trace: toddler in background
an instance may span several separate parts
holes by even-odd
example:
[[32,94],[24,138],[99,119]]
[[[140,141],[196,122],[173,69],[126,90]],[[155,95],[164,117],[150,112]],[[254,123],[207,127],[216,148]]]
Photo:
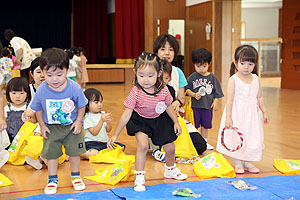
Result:
[[2,82],[0,83],[1,87],[1,92],[4,88],[5,84],[6,84],[10,81],[12,77],[12,73],[11,69],[13,68],[13,62],[11,58],[9,58],[9,53],[8,49],[4,48],[2,52],[2,57],[0,59],[0,66],[2,77]]

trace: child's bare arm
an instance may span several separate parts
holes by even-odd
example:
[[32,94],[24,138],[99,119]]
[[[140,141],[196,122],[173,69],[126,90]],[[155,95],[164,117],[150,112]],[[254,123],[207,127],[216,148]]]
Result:
[[[101,117],[99,121],[96,126],[89,128],[88,129],[91,134],[95,136],[99,133],[102,127],[104,122],[108,122],[107,123],[106,129],[108,133],[111,130],[111,127],[110,123],[112,119],[112,114],[110,113],[104,113],[106,114],[101,114]],[[109,131],[107,130],[109,129]],[[110,127],[110,130],[109,128]]]
[[41,132],[42,136],[46,139],[48,138],[46,133],[50,134],[50,131],[46,125],[43,118],[43,110],[39,110],[41,111],[36,111],[36,116],[40,126],[41,130]]
[[2,130],[7,128],[6,119],[4,117],[4,107],[3,98],[1,94],[0,95],[0,131],[2,131]]
[[74,122],[70,128],[71,131],[74,128],[73,134],[79,134],[81,131],[82,126],[82,122],[85,112],[85,106],[82,106],[84,107],[78,109],[77,115],[77,119]]
[[197,99],[195,100],[200,100],[201,99],[201,95],[200,92],[198,92],[196,93],[190,90],[188,90],[187,89],[186,94],[191,97]]
[[122,130],[128,122],[132,114],[133,110],[128,108],[125,108],[124,112],[123,113],[115,130],[114,134],[107,143],[107,147],[110,148],[112,148],[113,143],[114,143],[120,134]]
[[260,83],[259,84],[259,89],[257,98],[258,100],[259,107],[263,114],[263,119],[265,124],[268,124],[270,120],[268,114],[267,110],[265,106],[263,95],[261,90]]
[[227,89],[227,93],[226,108],[226,114],[225,127],[227,128],[231,128],[233,124],[232,117],[232,108],[234,97],[235,91],[234,93],[235,83],[233,77],[229,78]]
[[173,121],[174,123],[174,131],[177,136],[179,136],[182,132],[182,130],[179,124],[179,122],[177,116],[175,112],[170,105],[169,105],[166,110],[167,113]]

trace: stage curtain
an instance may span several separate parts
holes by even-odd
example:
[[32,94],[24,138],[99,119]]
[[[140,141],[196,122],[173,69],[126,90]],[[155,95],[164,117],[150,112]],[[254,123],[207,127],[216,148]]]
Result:
[[108,35],[107,12],[107,0],[73,0],[73,16],[74,22],[73,20],[74,28],[74,44],[75,46],[84,48],[86,52],[86,56],[88,60],[88,63],[96,63],[96,57],[108,57],[109,52],[108,45]]
[[115,13],[116,47],[116,59],[117,57],[116,63],[120,64],[121,63],[125,63],[129,64],[134,62],[134,58],[136,58],[144,49],[144,0],[115,0]]

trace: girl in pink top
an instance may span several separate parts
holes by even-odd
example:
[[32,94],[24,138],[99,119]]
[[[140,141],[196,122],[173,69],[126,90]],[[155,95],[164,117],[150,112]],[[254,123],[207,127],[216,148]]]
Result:
[[[235,173],[244,173],[245,170],[251,173],[259,173],[259,169],[254,166],[251,162],[254,161],[260,161],[262,157],[262,150],[264,146],[263,142],[264,138],[263,133],[262,117],[265,124],[269,123],[269,117],[264,102],[259,80],[257,74],[257,68],[258,54],[255,48],[249,45],[242,45],[236,49],[234,57],[235,61],[231,66],[229,82],[227,88],[227,100],[225,109],[221,121],[217,146],[217,151],[233,158],[235,163]],[[238,134],[228,130],[234,127],[237,128],[239,132],[243,134],[242,138],[238,137]],[[224,137],[220,136],[224,128]],[[224,146],[228,148],[227,150]]]
[[85,55],[85,50],[83,48],[79,47],[78,49],[78,53],[81,60],[79,65],[81,70],[81,79],[80,77],[79,82],[84,92],[86,84],[89,81],[88,76],[87,70],[86,67],[87,59]]
[[135,85],[123,103],[126,107],[117,126],[113,137],[111,137],[107,144],[110,149],[120,134],[126,124],[127,134],[131,136],[135,136],[137,141],[137,147],[135,164],[136,170],[135,172],[136,178],[134,185],[134,191],[146,191],[145,185],[144,170],[147,152],[149,147],[148,138],[151,138],[154,144],[163,146],[166,153],[165,160],[166,160],[164,176],[167,178],[171,178],[179,180],[183,180],[187,178],[186,174],[181,173],[179,169],[175,167],[175,147],[174,142],[181,133],[181,129],[175,112],[171,105],[173,99],[167,87],[163,84],[162,75],[162,69],[160,59],[157,55],[149,53],[142,53],[136,60],[134,65]]

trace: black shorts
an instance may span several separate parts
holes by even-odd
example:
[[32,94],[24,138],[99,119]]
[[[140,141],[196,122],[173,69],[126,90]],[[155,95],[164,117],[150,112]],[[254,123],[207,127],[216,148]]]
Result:
[[[86,143],[85,141],[86,150],[88,151],[94,149],[100,151],[107,148],[107,143],[105,142],[91,141],[87,141]],[[124,148],[125,150],[125,145],[117,142],[114,143],[117,144]]]
[[127,132],[127,134],[131,136],[135,136],[135,133],[140,132],[142,132],[146,134],[152,140],[153,144],[161,146],[170,143],[174,142],[177,138],[177,137],[174,131],[174,123],[167,113],[165,112],[160,115],[156,118],[154,118],[150,119],[141,117],[139,114],[134,111],[133,111],[131,117],[126,126]]

